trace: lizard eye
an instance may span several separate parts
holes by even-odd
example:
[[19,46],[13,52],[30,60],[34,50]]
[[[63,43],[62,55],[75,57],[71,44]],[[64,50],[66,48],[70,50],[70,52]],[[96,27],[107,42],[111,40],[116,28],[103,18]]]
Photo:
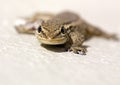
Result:
[[61,32],[61,33],[65,34],[65,30],[63,26],[62,25]]
[[39,34],[42,30],[40,25],[38,28],[38,29]]

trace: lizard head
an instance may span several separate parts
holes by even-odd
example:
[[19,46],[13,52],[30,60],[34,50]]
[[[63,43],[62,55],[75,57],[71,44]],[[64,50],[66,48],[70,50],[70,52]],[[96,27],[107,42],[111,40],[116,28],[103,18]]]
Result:
[[51,45],[57,45],[66,43],[67,39],[67,33],[65,28],[63,28],[65,27],[58,24],[46,22],[42,22],[44,23],[40,23],[42,24],[37,28],[36,32],[36,36],[39,41],[44,44]]

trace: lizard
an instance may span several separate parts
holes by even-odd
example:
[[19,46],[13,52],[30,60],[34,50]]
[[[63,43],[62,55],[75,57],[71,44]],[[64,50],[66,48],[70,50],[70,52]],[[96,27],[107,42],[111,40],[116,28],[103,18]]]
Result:
[[31,34],[35,34],[36,38],[43,44],[48,45],[59,45],[63,44],[66,50],[68,51],[72,51],[72,52],[77,54],[81,54],[85,55],[87,51],[87,48],[83,46],[84,41],[85,41],[91,38],[92,37],[102,37],[108,39],[118,40],[117,36],[114,34],[112,34],[105,32],[97,27],[90,24],[84,20],[78,15],[75,13],[69,11],[65,11],[55,15],[56,14],[44,13],[37,13],[32,16],[27,18],[23,18],[22,23],[23,24],[19,24],[15,25],[17,32],[22,33]]

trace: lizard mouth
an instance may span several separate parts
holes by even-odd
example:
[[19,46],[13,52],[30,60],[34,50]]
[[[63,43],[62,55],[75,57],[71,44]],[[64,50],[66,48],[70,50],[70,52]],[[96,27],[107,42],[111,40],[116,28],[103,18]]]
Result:
[[37,37],[37,38],[41,43],[49,45],[58,45],[66,43],[67,39],[66,37],[59,38],[51,39],[42,38],[38,36]]

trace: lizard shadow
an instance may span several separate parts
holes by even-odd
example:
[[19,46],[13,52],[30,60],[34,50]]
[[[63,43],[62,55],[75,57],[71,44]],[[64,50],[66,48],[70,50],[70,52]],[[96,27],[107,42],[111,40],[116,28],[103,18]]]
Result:
[[67,51],[64,46],[65,45],[49,45],[41,44],[41,46],[48,50],[56,52],[66,52]]
[[[49,45],[41,44],[41,46],[48,50],[55,52],[67,52],[69,50],[65,48],[65,45]],[[86,45],[81,46],[87,48],[90,46]]]

